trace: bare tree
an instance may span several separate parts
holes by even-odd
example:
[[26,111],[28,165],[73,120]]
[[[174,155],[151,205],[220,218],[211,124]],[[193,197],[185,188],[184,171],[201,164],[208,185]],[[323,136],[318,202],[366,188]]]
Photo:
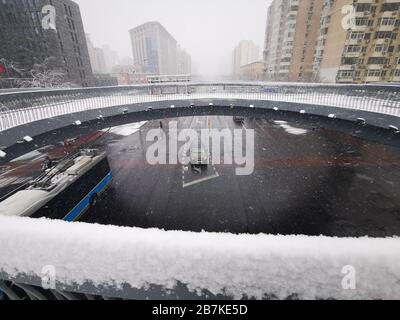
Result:
[[42,63],[35,63],[33,67],[29,72],[29,80],[26,79],[19,81],[19,87],[26,88],[64,88],[75,87],[76,85],[68,80],[68,78],[64,70],[58,63],[54,57],[50,57],[45,59]]

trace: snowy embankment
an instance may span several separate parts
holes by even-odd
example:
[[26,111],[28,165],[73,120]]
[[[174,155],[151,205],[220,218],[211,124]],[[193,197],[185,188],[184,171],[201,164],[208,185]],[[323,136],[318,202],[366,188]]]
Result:
[[[56,268],[56,281],[66,284],[82,284],[88,280],[97,285],[118,285],[126,283],[137,289],[150,284],[160,285],[171,290],[177,281],[188,285],[189,290],[206,289],[215,294],[220,293],[237,298],[244,296],[261,298],[265,295],[273,295],[281,299],[296,293],[300,299],[333,298],[400,299],[400,238],[376,239],[363,238],[358,239],[294,236],[244,235],[179,232],[169,232],[153,229],[126,228],[23,218],[0,217],[0,271],[14,277],[20,274],[40,276],[43,266],[52,265]],[[343,290],[343,266],[354,266],[356,273],[356,290]]]

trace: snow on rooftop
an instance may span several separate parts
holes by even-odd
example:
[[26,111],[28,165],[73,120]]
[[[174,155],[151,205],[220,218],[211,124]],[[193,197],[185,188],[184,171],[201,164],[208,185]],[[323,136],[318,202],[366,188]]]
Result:
[[[377,239],[365,238],[358,239],[298,236],[245,235],[198,233],[106,226],[12,217],[0,217],[0,271],[14,277],[21,273],[40,276],[43,266],[52,265],[56,268],[56,280],[66,284],[84,284],[88,279],[96,285],[116,285],[129,284],[135,288],[142,288],[152,284],[171,289],[177,281],[186,284],[190,290],[206,289],[215,294],[223,294],[237,298],[246,297],[262,298],[265,294],[274,295],[278,298],[285,298],[295,293],[301,299],[329,298],[346,299],[400,299],[400,238]],[[344,266],[354,266],[356,273],[356,290],[344,290],[342,284]]]
[[6,199],[0,203],[0,216],[20,216],[27,212],[32,208],[36,206],[39,202],[43,201],[48,197],[48,193],[44,191],[40,190],[24,190],[16,193]]

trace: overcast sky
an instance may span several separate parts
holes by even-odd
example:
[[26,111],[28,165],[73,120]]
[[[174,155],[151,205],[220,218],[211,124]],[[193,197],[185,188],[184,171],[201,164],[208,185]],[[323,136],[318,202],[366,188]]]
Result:
[[267,8],[272,0],[73,0],[80,5],[86,34],[90,34],[95,46],[110,45],[121,57],[126,56],[132,57],[130,40],[128,30],[147,21],[159,21],[192,56],[194,66],[196,71],[207,76],[219,74],[228,74],[230,70],[232,50],[240,40],[252,40],[262,49],[266,24]]

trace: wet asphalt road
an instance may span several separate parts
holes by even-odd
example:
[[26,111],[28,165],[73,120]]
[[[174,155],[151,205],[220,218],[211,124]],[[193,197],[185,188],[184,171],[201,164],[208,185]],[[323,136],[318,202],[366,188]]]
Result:
[[[201,174],[181,165],[149,165],[146,160],[146,150],[151,143],[146,142],[147,130],[159,127],[159,121],[148,122],[139,132],[127,137],[109,134],[102,142],[109,152],[109,158],[115,179],[113,185],[100,205],[85,216],[82,221],[149,228],[154,227],[172,230],[210,231],[215,232],[324,235],[335,236],[382,236],[400,234],[400,149],[358,139],[339,132],[310,126],[279,122],[279,119],[245,119],[244,128],[255,129],[255,170],[251,176],[236,176],[235,165],[210,165]],[[178,129],[190,128],[235,129],[241,128],[231,117],[210,116],[206,117],[191,117],[163,120],[163,129],[168,128],[168,121],[178,121]]]
[[247,117],[243,126],[234,122],[232,116],[194,116],[181,118],[161,120],[163,129],[167,130],[169,121],[178,121],[178,129],[255,129],[255,172],[248,176],[239,176],[235,174],[236,165],[211,164],[200,173],[180,164],[160,165],[150,165],[146,159],[146,150],[153,143],[145,141],[148,130],[160,128],[160,120],[147,122],[135,133],[112,131],[96,139],[96,144],[107,150],[114,177],[113,183],[96,207],[89,210],[80,220],[84,222],[174,230],[245,233],[297,234],[337,236],[387,236],[400,235],[400,148],[362,139],[331,129],[288,120],[281,122],[279,117]]

